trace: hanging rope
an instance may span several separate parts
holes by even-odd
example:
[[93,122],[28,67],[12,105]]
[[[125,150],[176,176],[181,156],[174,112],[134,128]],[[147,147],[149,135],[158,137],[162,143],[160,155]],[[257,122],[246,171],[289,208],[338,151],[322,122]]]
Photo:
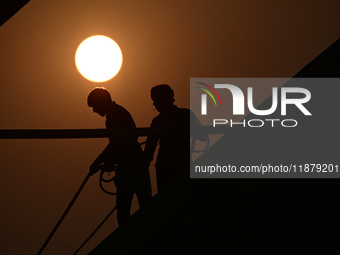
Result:
[[81,245],[73,254],[74,255],[78,253],[84,246],[92,237],[99,229],[106,221],[112,214],[116,209],[116,205],[105,218],[99,225],[92,233]]
[[[78,190],[61,217],[48,237],[42,246],[37,254],[40,255],[43,251],[51,239],[62,222],[71,208],[81,192],[89,178],[90,178],[91,174],[89,173],[85,178]],[[114,185],[114,176],[108,179],[104,179],[104,175],[106,172],[109,176],[110,175],[112,171],[107,171],[103,169],[102,169],[100,173],[99,182],[101,189],[107,194],[112,195],[116,195],[117,193],[106,190],[103,186],[103,182],[108,183],[112,181]],[[116,209],[116,205],[100,224],[92,233],[75,252],[74,254],[77,254],[81,249],[92,237],[106,221],[112,214]],[[146,143],[146,141],[139,144],[143,145],[142,144]]]
[[[71,201],[61,217],[50,234],[37,254],[40,255],[43,251],[51,239],[62,222],[73,205],[91,175],[90,172],[85,178],[83,182],[79,188],[77,192]],[[100,224],[93,232],[83,243],[75,252],[74,254],[78,253],[81,249],[99,229],[106,221],[112,214],[116,209],[116,207],[115,206]],[[102,182],[109,182],[113,181],[113,177],[109,179],[105,179],[103,176],[105,172],[106,171],[101,171],[99,180],[101,189],[106,193],[112,195],[116,195],[117,193],[110,192],[105,189],[102,185]]]
[[64,212],[60,219],[57,223],[52,231],[42,246],[37,254],[40,255],[47,245],[50,240],[53,236],[56,231],[73,205],[80,193],[84,187],[86,183],[90,177],[90,175],[91,177],[90,172],[85,178],[83,182],[79,188],[77,192],[69,204],[67,208]]

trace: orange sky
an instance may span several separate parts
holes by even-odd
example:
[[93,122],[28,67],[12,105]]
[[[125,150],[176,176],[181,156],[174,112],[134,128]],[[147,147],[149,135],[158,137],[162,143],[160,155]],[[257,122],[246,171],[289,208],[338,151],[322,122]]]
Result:
[[[155,1],[63,0],[55,1],[31,0],[26,6],[0,28],[0,82],[1,86],[0,101],[0,129],[34,128],[39,129],[104,128],[104,119],[94,114],[86,104],[86,97],[92,88],[99,85],[109,89],[115,101],[130,111],[138,127],[148,127],[156,113],[149,96],[150,88],[156,84],[167,83],[174,88],[177,106],[189,107],[189,77],[291,77],[335,41],[339,39],[340,31],[339,13],[340,5],[338,1],[190,1]],[[86,175],[90,164],[106,145],[106,139],[72,139],[68,140],[0,140],[2,178],[0,183],[2,208],[0,249],[3,254],[35,254],[59,218]],[[74,252],[78,247],[113,207],[114,199],[100,191],[97,176],[91,179],[74,207],[46,249],[46,254],[68,254]],[[115,40],[122,49],[124,61],[120,73],[110,81],[98,84],[86,80],[78,72],[74,63],[74,55],[79,43],[87,37],[96,34],[103,34]],[[92,249],[116,227],[115,215],[82,251],[84,255]]]

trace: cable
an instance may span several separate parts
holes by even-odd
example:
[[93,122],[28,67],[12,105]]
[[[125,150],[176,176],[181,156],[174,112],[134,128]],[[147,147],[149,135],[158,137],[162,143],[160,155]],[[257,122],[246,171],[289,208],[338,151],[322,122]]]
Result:
[[91,174],[89,173],[85,178],[83,182],[79,188],[77,192],[71,201],[61,217],[48,237],[42,246],[37,254],[40,255],[45,248],[52,237],[56,231],[67,214],[71,208],[82,190],[89,178],[90,178]]
[[108,191],[103,187],[103,182],[106,182],[107,183],[112,181],[114,185],[114,180],[113,182],[115,175],[111,178],[109,179],[108,180],[103,178],[103,176],[105,172],[106,171],[101,171],[100,175],[99,182],[100,187],[104,193],[111,195],[117,195],[117,193]]
[[[48,237],[38,252],[37,255],[41,255],[41,254],[51,239],[71,208],[81,192],[89,178],[91,177],[91,173],[89,173],[85,178],[78,190],[61,217]],[[108,191],[104,188],[102,183],[105,182],[107,183],[112,181],[114,185],[114,175],[113,177],[109,179],[105,179],[103,176],[105,172],[108,172],[102,170],[100,174],[99,183],[102,190],[106,193],[110,195],[117,195],[117,193],[111,192]],[[106,221],[116,209],[116,207],[114,207],[111,211],[100,224],[94,231],[85,241],[76,251],[74,254],[78,253],[80,250],[90,239]],[[147,142],[144,142],[140,144],[143,144]]]
[[74,255],[78,253],[81,249],[92,237],[99,229],[106,221],[112,214],[116,209],[116,205],[105,218],[99,225],[92,233],[81,245],[73,254]]

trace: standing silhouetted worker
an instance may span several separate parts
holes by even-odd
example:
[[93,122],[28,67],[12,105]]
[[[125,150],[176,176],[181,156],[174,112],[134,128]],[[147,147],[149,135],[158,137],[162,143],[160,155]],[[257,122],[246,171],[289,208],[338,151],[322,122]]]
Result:
[[[174,103],[174,92],[169,85],[165,84],[155,86],[151,90],[151,98],[155,107],[160,114],[154,118],[151,124],[151,134],[148,136],[146,145],[144,150],[149,164],[153,159],[154,152],[159,141],[159,149],[156,164],[156,175],[158,192],[162,191],[166,186],[172,182],[183,173],[187,173],[189,177],[190,161],[190,120],[196,127],[201,125],[191,110],[183,108],[178,108]],[[206,140],[207,136],[202,134],[198,139],[204,141]]]
[[[123,133],[121,134],[109,134],[109,143],[103,151],[92,164],[90,168],[90,173],[93,174],[97,172],[102,168],[113,167],[114,165],[116,174],[114,180],[117,190],[117,197],[116,201],[117,211],[117,217],[119,225],[125,222],[130,216],[131,203],[133,198],[134,193],[136,193],[140,207],[142,207],[152,198],[150,180],[148,168],[146,167],[144,155],[139,143],[137,141],[138,137],[134,134]],[[93,108],[93,112],[97,113],[101,116],[106,118],[106,129],[128,129],[132,130],[136,128],[135,122],[130,114],[126,109],[112,101],[110,93],[104,88],[95,88],[90,93],[88,97],[88,106]]]

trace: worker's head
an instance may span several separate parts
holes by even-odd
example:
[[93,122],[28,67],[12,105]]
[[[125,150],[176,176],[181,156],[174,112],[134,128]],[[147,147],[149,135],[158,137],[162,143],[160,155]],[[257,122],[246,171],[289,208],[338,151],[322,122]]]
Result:
[[97,113],[101,116],[104,117],[106,114],[112,102],[111,96],[107,89],[106,89],[102,87],[95,87],[89,94],[87,101],[88,106],[93,108],[93,112]]
[[162,85],[157,85],[151,89],[151,97],[153,101],[153,103],[158,111],[161,112],[166,110],[173,106],[174,104],[175,99],[174,98],[174,92],[169,85],[165,84],[160,84]]

